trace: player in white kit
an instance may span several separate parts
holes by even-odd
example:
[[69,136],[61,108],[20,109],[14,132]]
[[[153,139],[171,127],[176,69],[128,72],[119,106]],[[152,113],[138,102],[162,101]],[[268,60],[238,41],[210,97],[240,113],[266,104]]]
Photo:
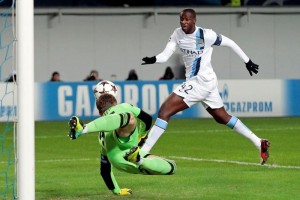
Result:
[[200,102],[218,123],[226,125],[253,142],[260,152],[261,160],[261,164],[265,163],[269,156],[269,151],[270,143],[268,140],[259,138],[240,121],[237,117],[229,115],[224,108],[223,102],[219,94],[217,78],[211,64],[211,57],[214,46],[225,46],[230,48],[243,60],[250,75],[258,73],[258,65],[252,62],[239,46],[235,42],[223,35],[217,34],[212,30],[203,28],[196,26],[196,12],[192,9],[184,9],[180,14],[180,23],[181,27],[176,29],[171,36],[164,50],[156,56],[150,57],[144,57],[142,65],[157,63],[163,63],[168,60],[178,47],[181,52],[185,67],[186,82],[183,83],[174,90],[165,101],[160,108],[156,122],[149,132],[148,138],[142,148],[143,151],[149,152],[153,146],[166,129],[168,124],[168,120],[175,114],[190,107],[194,104]]

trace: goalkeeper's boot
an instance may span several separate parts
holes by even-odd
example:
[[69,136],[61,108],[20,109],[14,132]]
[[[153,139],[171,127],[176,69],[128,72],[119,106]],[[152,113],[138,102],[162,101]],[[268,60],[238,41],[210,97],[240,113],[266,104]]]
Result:
[[261,165],[264,165],[268,159],[269,155],[269,151],[268,150],[271,144],[268,140],[264,139],[261,139],[261,144],[260,151],[261,159],[262,157]]
[[69,121],[69,123],[68,123],[70,128],[69,135],[70,138],[72,139],[76,139],[81,136],[82,132],[82,131],[84,127],[83,123],[81,122],[77,116],[73,116]]
[[140,150],[138,146],[134,146],[136,147],[133,147],[125,154],[124,159],[128,161],[134,163],[138,163],[141,159],[141,155],[140,157],[139,150]]

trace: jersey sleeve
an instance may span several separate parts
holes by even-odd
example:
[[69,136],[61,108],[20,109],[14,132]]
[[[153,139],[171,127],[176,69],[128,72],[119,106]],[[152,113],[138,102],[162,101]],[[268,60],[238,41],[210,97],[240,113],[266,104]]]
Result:
[[177,46],[177,28],[170,37],[168,42],[165,48],[161,53],[156,56],[156,62],[159,63],[163,63],[167,61],[172,55],[175,51]]
[[139,108],[130,104],[126,103],[124,103],[124,108],[128,111],[132,113],[138,120],[139,124],[139,133],[142,134],[143,134],[149,130],[152,124],[152,119],[151,115],[150,115]]
[[140,121],[139,126],[140,134],[142,134],[142,135],[146,133],[151,127],[152,123],[152,116],[145,112],[146,111],[141,110],[140,114],[138,115],[139,123]]
[[130,112],[136,117],[140,114],[141,110],[141,109],[128,103],[123,103],[122,105],[124,108],[124,112]]
[[249,58],[239,46],[232,40],[223,35],[222,36],[222,41],[220,45],[221,46],[223,46],[231,48],[246,64],[249,60]]
[[217,34],[216,32],[211,29],[204,29],[204,34],[205,44],[208,46],[216,45],[220,45],[222,39],[221,35]]
[[100,173],[102,177],[102,178],[106,185],[108,189],[112,191],[113,193],[118,194],[120,191],[120,189],[116,181],[112,170],[112,166],[107,157],[108,156],[101,155],[100,168]]

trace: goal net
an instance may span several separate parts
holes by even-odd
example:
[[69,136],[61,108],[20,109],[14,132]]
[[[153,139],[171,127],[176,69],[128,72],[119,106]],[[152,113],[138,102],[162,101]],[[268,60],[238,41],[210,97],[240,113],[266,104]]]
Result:
[[16,65],[15,58],[16,60],[15,41],[15,0],[0,0],[0,199],[16,199],[16,150],[15,146],[16,126],[16,98],[17,94],[16,87]]

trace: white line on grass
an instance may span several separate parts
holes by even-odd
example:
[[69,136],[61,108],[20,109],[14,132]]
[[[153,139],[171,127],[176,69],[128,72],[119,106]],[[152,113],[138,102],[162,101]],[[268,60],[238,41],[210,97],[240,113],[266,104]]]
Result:
[[36,160],[36,162],[46,162],[44,163],[53,162],[72,162],[83,161],[87,161],[98,160],[100,159],[84,158],[80,158],[76,159],[61,159],[45,160]]
[[[203,162],[224,163],[234,164],[239,165],[258,166],[272,168],[291,169],[300,169],[300,166],[291,166],[283,165],[271,164],[267,164],[263,165],[263,166],[258,163],[254,163],[238,161],[226,160],[213,159],[197,158],[189,157],[171,156],[165,156],[173,159],[184,160],[196,161]],[[36,160],[36,162],[43,163],[47,163],[64,162],[68,162],[87,161],[97,161],[100,159],[98,158],[79,158],[77,159],[62,159],[42,160]],[[0,164],[7,163],[6,161],[2,161]]]
[[[85,158],[80,158],[78,159],[60,159],[44,160],[35,160],[35,162],[43,163],[47,163],[62,162],[72,162],[85,161],[98,160],[100,159]],[[0,164],[7,163],[7,161],[1,161]]]
[[[186,133],[210,133],[227,132],[235,132],[231,129],[225,128],[223,129],[219,129],[201,130],[194,130],[184,131],[185,134]],[[300,130],[300,127],[285,127],[281,128],[256,128],[252,129],[254,132],[259,131],[269,131],[269,132],[289,130]],[[68,139],[68,138],[67,134],[65,134],[60,135],[52,135],[54,136],[45,135],[35,136],[36,139],[40,139],[57,138],[64,138]],[[168,132],[178,133],[182,133],[183,131],[181,130],[173,130]],[[91,136],[95,136],[95,134],[88,134],[84,137]],[[96,135],[97,137],[97,134]]]
[[262,165],[258,163],[243,162],[239,161],[224,160],[212,159],[197,158],[189,157],[184,157],[172,156],[168,156],[171,158],[183,160],[188,160],[195,161],[206,162],[223,163],[227,163],[241,165],[259,166],[273,168],[293,169],[300,169],[300,166],[289,166],[273,164],[268,164]]

